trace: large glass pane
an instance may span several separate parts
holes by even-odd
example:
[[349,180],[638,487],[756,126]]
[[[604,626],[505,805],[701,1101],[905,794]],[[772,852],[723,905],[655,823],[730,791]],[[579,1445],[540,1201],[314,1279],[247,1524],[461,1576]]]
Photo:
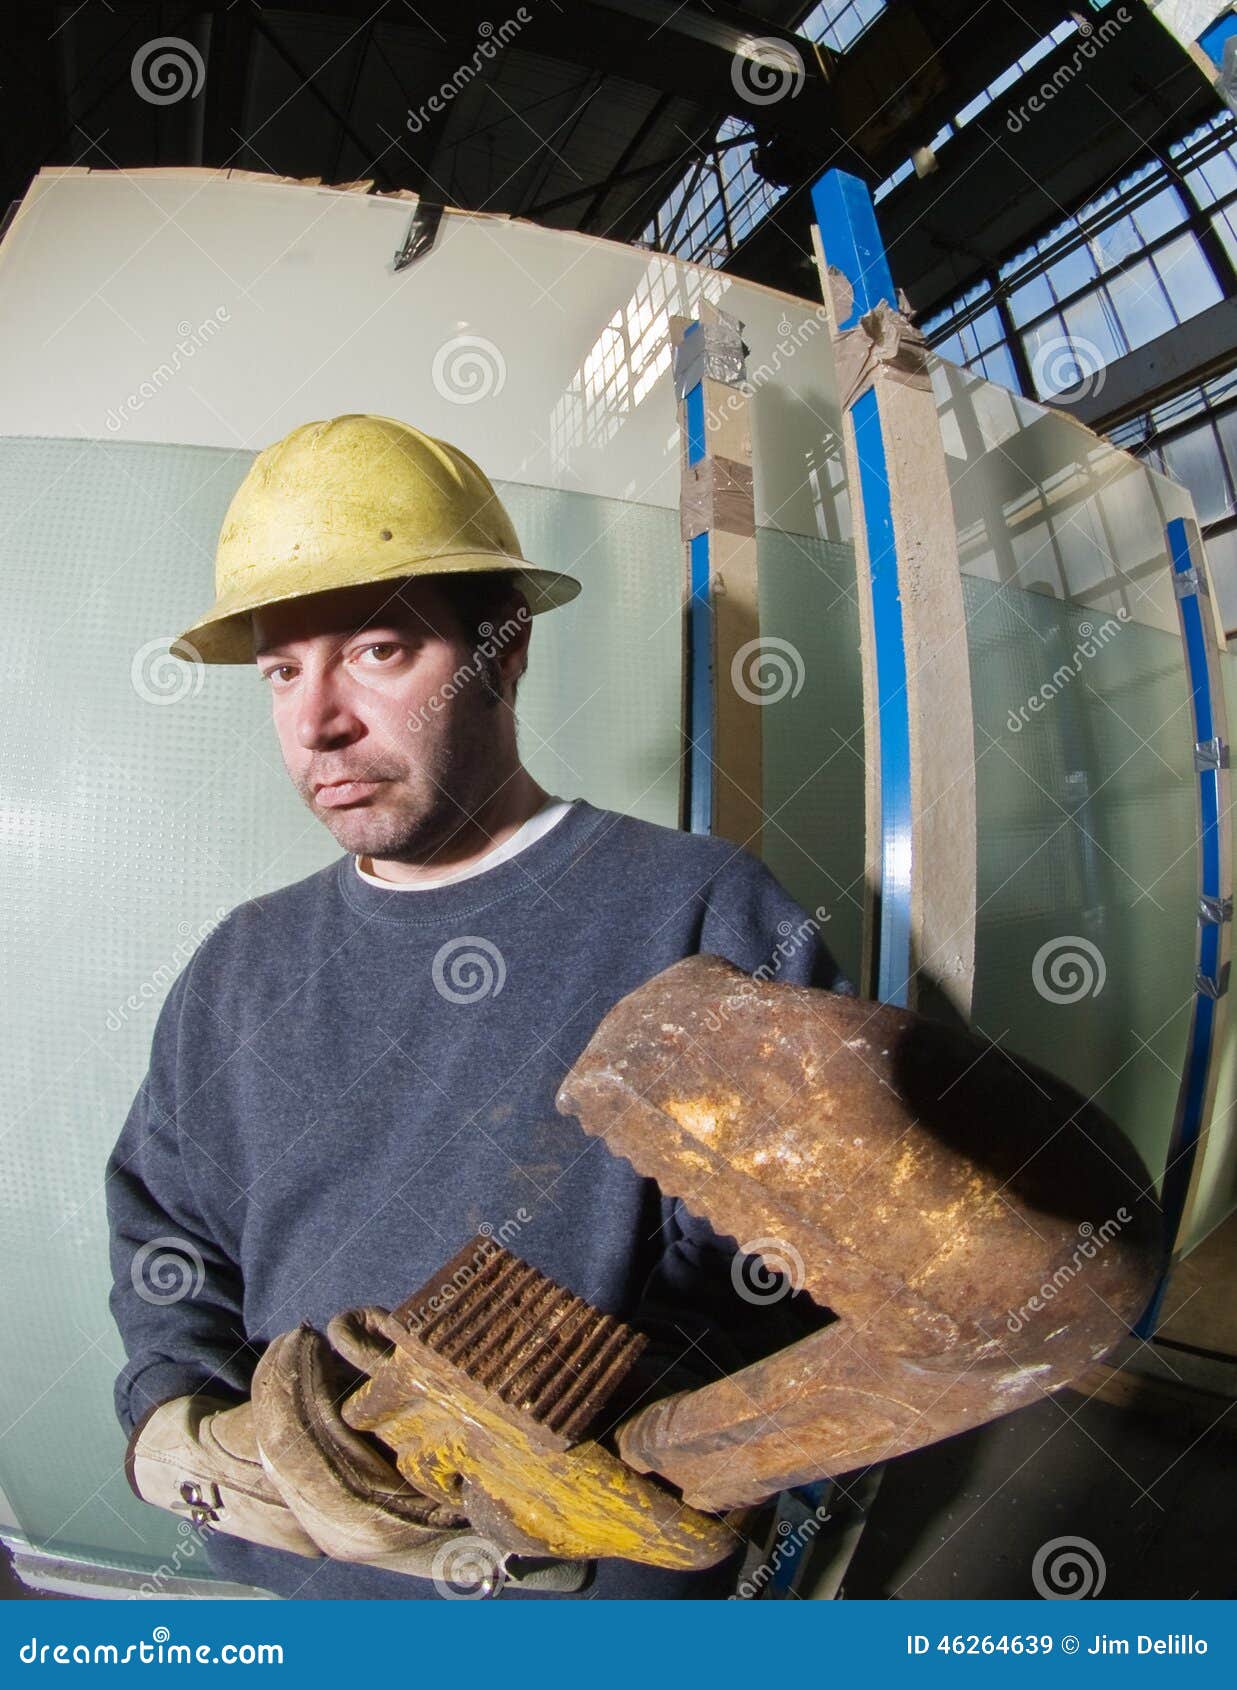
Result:
[[1192,997],[1196,922],[1195,783],[1182,647],[1176,634],[1101,616],[1044,595],[968,578],[964,582],[975,711],[979,875],[973,1022],[990,1035],[1074,1082],[1121,1123],[1158,1174],[1173,1117]]
[[761,711],[765,814],[761,857],[808,913],[821,910],[821,935],[851,980],[858,981],[864,887],[864,750],[862,685],[854,553],[850,546],[763,528],[758,531],[761,640],[774,684]]
[[[1222,624],[1230,638],[1237,638],[1237,527],[1207,537],[1206,547],[1209,570]],[[1237,664],[1237,656],[1226,660],[1232,664]]]

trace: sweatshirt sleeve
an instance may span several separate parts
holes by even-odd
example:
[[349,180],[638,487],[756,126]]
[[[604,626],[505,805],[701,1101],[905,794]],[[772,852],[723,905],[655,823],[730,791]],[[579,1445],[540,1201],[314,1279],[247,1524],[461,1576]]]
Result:
[[762,980],[820,987],[851,996],[856,992],[824,941],[829,912],[823,906],[814,912],[805,911],[782,886],[763,862],[737,847],[710,881],[706,892],[707,908],[699,946],[701,952],[719,955]]
[[114,1384],[114,1409],[126,1434],[159,1403],[197,1391],[244,1398],[259,1354],[245,1341],[241,1277],[237,1265],[213,1238],[198,1211],[183,1168],[176,1116],[177,1053],[193,958],[173,984],[157,1019],[148,1070],[106,1164],[105,1187],[112,1285],[108,1303],[128,1358]]
[[[749,1248],[756,1240],[721,1238],[703,1217],[690,1214],[679,1199],[663,1198],[662,1252],[647,1282],[633,1323],[652,1338],[644,1371],[648,1400],[731,1373],[800,1339],[833,1318],[796,1285],[796,1254],[793,1238],[772,1241],[762,1264]],[[710,881],[699,947],[769,981],[815,986],[851,995],[855,992],[821,937],[824,911],[811,915],[795,902],[761,861],[738,849]]]

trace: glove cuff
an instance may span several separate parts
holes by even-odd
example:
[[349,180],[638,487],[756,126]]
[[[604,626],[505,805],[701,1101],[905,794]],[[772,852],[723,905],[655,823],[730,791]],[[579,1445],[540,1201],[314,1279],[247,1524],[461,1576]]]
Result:
[[317,1558],[322,1551],[302,1528],[262,1469],[252,1429],[250,1405],[203,1394],[191,1394],[169,1400],[151,1409],[136,1423],[126,1449],[124,1473],[137,1498],[203,1527],[209,1527],[267,1546]]

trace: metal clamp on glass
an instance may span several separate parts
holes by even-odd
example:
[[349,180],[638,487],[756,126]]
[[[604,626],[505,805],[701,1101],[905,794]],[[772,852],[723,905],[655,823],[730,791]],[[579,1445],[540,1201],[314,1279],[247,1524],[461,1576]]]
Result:
[[1229,768],[1229,745],[1217,736],[1209,740],[1196,743],[1194,750],[1194,767],[1197,772],[1212,771]]
[[1207,998],[1218,999],[1228,991],[1230,964],[1226,961],[1220,969],[1218,977],[1206,974],[1200,969],[1196,971],[1195,980],[1196,991]]
[[1201,923],[1220,924],[1232,920],[1233,898],[1219,898],[1202,895],[1199,900],[1199,913],[1198,918]]
[[694,323],[672,351],[672,368],[676,397],[679,401],[704,378],[735,386],[741,385],[747,377],[745,359],[749,349],[741,337],[742,323],[736,316],[718,311],[721,323]]
[[1174,572],[1172,577],[1175,595],[1179,600],[1197,592],[1207,592],[1206,577],[1201,577],[1196,567],[1192,566],[1184,570]]

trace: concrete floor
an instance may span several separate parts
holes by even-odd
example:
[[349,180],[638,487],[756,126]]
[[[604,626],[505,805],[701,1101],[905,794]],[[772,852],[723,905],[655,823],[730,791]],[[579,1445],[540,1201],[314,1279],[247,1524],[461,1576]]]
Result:
[[975,1431],[905,1457],[888,1467],[842,1589],[844,1598],[1031,1598],[1037,1594],[1031,1575],[1037,1549],[1051,1540],[1066,1536],[1088,1540],[1103,1561],[1105,1598],[1232,1598],[1237,1592],[1231,1545],[1237,1478],[1237,1417],[1231,1403],[1217,1402],[1202,1423],[1175,1424],[1159,1415],[1148,1417],[1067,1391]]

